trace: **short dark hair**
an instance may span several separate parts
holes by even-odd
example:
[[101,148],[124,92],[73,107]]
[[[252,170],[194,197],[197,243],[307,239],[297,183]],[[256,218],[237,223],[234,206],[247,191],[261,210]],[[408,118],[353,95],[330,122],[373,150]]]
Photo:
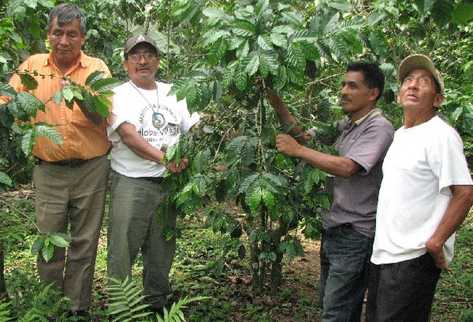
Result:
[[364,77],[364,81],[369,88],[378,88],[379,93],[376,99],[377,101],[382,95],[384,90],[385,78],[384,74],[380,68],[378,64],[374,63],[364,62],[353,62],[348,65],[346,71],[347,72],[353,71],[362,73]]
[[51,30],[54,18],[57,18],[57,24],[62,27],[65,24],[71,23],[73,20],[78,19],[80,23],[80,30],[82,34],[86,34],[86,16],[76,5],[63,3],[63,4],[58,5],[51,10],[49,14],[48,26],[48,30]]

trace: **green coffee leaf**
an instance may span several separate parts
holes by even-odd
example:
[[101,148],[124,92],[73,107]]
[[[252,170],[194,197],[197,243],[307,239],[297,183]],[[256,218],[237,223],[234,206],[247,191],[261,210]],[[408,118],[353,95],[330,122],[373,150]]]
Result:
[[20,77],[22,84],[29,90],[33,90],[37,88],[38,87],[38,83],[36,79],[33,76],[26,72],[22,72],[18,74]]
[[11,178],[4,172],[0,171],[0,186],[2,185],[11,187],[13,184],[13,182]]
[[95,71],[88,76],[85,83],[86,85],[90,85],[95,82],[103,78],[104,73],[102,71],[96,70],[98,71]]

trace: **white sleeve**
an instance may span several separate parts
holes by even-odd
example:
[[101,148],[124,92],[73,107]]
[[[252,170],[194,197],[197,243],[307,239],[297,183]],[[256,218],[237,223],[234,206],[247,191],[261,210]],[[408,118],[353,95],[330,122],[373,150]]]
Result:
[[131,100],[125,93],[119,92],[115,92],[112,98],[112,110],[111,115],[107,129],[107,133],[109,137],[109,139],[113,142],[119,139],[118,134],[116,130],[122,123],[127,122],[135,126],[138,131],[141,125],[139,121],[139,114],[134,111],[136,107],[131,104]]
[[455,130],[449,128],[449,131],[443,131],[434,137],[436,140],[428,152],[428,162],[433,172],[438,179],[439,183],[439,193],[450,194],[445,190],[454,185],[473,185],[473,183],[463,151],[463,144],[461,138]]
[[187,133],[193,125],[197,124],[199,122],[200,118],[199,114],[195,112],[191,114],[189,112],[185,100],[182,100],[177,103],[181,105],[180,106],[182,113],[181,129],[182,133]]

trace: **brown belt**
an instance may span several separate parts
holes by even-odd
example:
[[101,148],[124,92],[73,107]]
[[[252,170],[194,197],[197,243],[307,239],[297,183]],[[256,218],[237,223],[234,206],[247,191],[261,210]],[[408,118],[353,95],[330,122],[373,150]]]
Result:
[[78,159],[61,160],[57,161],[46,161],[39,159],[39,164],[45,164],[57,166],[71,167],[72,168],[79,167],[83,165],[90,160]]
[[142,179],[153,182],[153,183],[157,183],[159,184],[163,182],[164,178],[162,177],[139,177],[139,179]]

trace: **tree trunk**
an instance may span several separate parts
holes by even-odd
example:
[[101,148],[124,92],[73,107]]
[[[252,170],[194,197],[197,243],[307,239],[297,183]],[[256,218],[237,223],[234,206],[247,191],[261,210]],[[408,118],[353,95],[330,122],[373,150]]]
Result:
[[289,226],[281,220],[279,220],[279,227],[271,234],[272,242],[272,250],[276,255],[276,260],[272,263],[271,270],[271,293],[276,295],[278,289],[282,282],[282,260],[285,254],[279,250],[280,243],[282,238],[288,233]]
[[252,286],[254,291],[258,294],[262,292],[263,283],[263,279],[261,275],[260,267],[259,254],[260,252],[257,241],[253,241],[250,245],[250,251],[252,274]]
[[271,294],[277,294],[278,289],[282,282],[282,265],[283,253],[277,250],[276,251],[277,257],[275,262],[272,263],[271,272]]
[[4,250],[3,243],[4,242],[0,241],[0,300],[1,300],[7,297],[6,286],[4,275]]

